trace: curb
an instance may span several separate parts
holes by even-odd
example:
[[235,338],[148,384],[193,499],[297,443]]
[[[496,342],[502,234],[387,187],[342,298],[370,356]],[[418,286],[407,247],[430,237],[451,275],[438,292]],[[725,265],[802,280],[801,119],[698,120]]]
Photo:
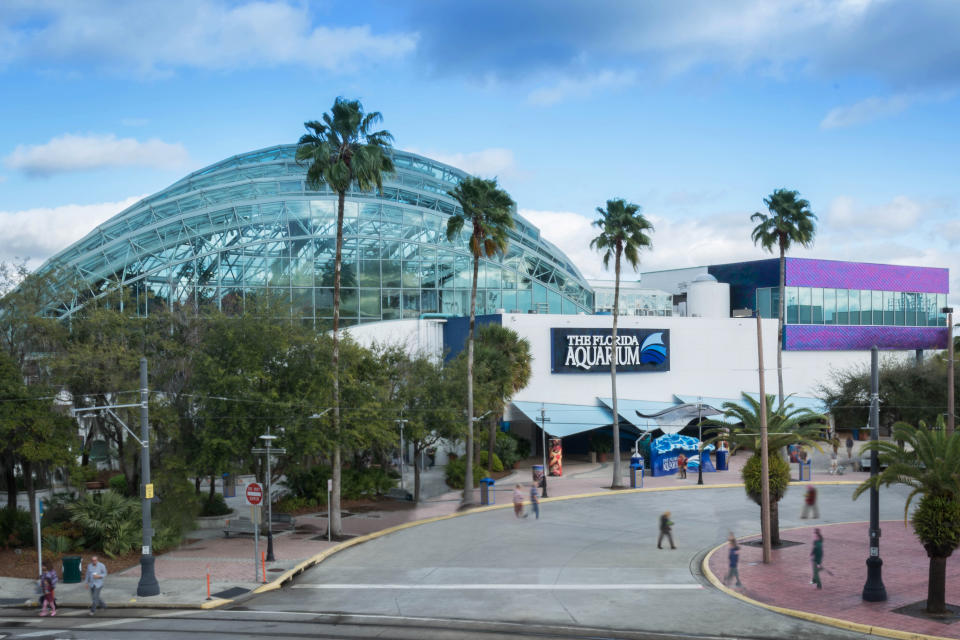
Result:
[[[701,564],[701,572],[715,588],[726,594],[742,601],[777,613],[850,631],[903,640],[954,640],[950,638],[863,624],[800,610],[776,606],[759,601],[744,595],[726,586],[711,570],[709,566],[710,560],[715,553],[726,546],[726,542],[710,550],[704,557]],[[756,534],[737,539],[741,540],[756,537]],[[810,527],[797,527],[790,530],[801,529]],[[831,525],[848,523],[831,523]]]

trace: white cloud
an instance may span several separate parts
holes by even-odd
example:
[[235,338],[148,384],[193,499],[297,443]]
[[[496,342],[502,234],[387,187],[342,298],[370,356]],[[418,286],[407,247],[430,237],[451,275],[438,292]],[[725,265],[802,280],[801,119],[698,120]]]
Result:
[[155,138],[143,141],[132,138],[117,138],[112,134],[101,135],[93,134],[82,135],[66,134],[39,145],[18,145],[4,161],[6,166],[32,176],[46,176],[58,173],[89,170],[106,167],[141,166],[166,169],[182,167],[188,161],[188,153],[180,143],[168,143]]
[[916,101],[915,97],[899,94],[885,97],[871,97],[851,105],[837,107],[829,111],[820,124],[820,129],[829,129],[853,126],[896,115],[906,110]]
[[9,63],[24,61],[30,64],[91,65],[111,70],[133,70],[147,75],[164,74],[180,68],[229,69],[286,65],[349,72],[368,62],[394,60],[416,49],[416,33],[374,34],[369,26],[331,27],[316,25],[309,4],[288,0],[236,3],[223,0],[144,0],[134,3],[118,3],[93,0],[81,3],[34,0],[15,2],[15,6],[0,21],[0,34],[6,31],[3,58]]
[[452,166],[471,174],[486,178],[501,177],[514,174],[516,170],[513,150],[502,148],[490,148],[472,152],[450,153],[427,151],[421,151],[415,148],[410,148],[409,151]]
[[833,231],[858,228],[869,232],[875,238],[878,232],[897,233],[915,229],[924,212],[931,208],[930,204],[917,202],[905,196],[897,196],[888,202],[875,206],[858,206],[855,200],[848,196],[839,196],[831,202],[825,221]]
[[52,255],[62,250],[83,237],[97,226],[140,200],[145,196],[133,196],[117,202],[107,202],[87,205],[71,204],[55,207],[36,208],[18,211],[0,211],[0,228],[4,229],[4,237],[0,247],[0,261],[10,262],[17,258],[28,259],[29,268],[35,268]]
[[633,84],[636,80],[637,74],[633,71],[621,71],[605,70],[598,73],[575,77],[563,77],[551,86],[539,88],[529,93],[527,99],[532,104],[544,106],[549,106],[570,98],[581,98],[590,96],[600,90],[621,88]]

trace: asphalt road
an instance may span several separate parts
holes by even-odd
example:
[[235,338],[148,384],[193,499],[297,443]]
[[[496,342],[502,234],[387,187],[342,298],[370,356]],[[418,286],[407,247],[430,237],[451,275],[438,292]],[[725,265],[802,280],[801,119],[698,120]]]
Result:
[[[656,638],[859,638],[864,636],[790,618],[740,602],[710,588],[700,573],[700,559],[732,530],[739,536],[758,532],[759,510],[739,488],[615,495],[543,504],[541,520],[515,519],[511,510],[479,513],[407,529],[341,552],[303,575],[286,588],[247,600],[234,609],[210,611],[108,611],[109,617],[87,618],[85,611],[63,611],[54,619],[36,617],[36,612],[7,612],[0,620],[0,637],[35,638],[264,638],[450,638]],[[867,520],[868,499],[851,502],[852,486],[820,487],[821,523]],[[790,540],[789,528],[811,524],[799,519],[803,491],[795,486],[781,504],[781,528]],[[665,510],[672,511],[678,550],[656,549],[657,518]],[[904,491],[885,490],[881,502],[882,519],[902,519]],[[805,577],[806,566],[797,568]]]

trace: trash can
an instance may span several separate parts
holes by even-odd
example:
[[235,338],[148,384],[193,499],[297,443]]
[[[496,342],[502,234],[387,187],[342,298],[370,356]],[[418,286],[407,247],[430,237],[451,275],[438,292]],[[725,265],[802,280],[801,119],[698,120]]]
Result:
[[480,485],[481,495],[481,505],[488,505],[495,504],[495,497],[494,488],[495,480],[489,477],[485,477],[480,480],[481,486]]
[[82,581],[81,568],[81,556],[66,556],[62,558],[63,566],[62,574],[64,583],[79,583]]
[[639,477],[639,487],[643,488],[643,474],[644,476],[643,460],[640,456],[639,461],[635,461],[632,459],[630,466],[630,488],[638,488],[638,475]]
[[717,471],[724,471],[728,470],[728,451],[719,449],[715,451],[716,457],[716,467]]

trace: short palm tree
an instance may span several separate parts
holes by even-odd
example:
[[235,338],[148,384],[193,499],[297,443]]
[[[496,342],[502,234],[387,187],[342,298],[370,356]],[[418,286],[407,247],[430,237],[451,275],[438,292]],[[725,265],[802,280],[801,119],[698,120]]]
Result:
[[[893,441],[870,440],[864,447],[864,451],[877,451],[881,469],[885,463],[886,468],[857,487],[853,495],[855,499],[868,489],[895,484],[905,485],[912,490],[906,501],[904,514],[906,522],[913,498],[919,494],[920,499],[912,518],[913,528],[929,556],[927,612],[935,614],[946,613],[946,560],[960,544],[960,432],[948,434],[942,429],[916,428],[903,422],[893,425]],[[903,447],[898,446],[898,442],[904,443]]]
[[779,291],[777,361],[778,381],[778,398],[782,406],[784,402],[784,394],[782,364],[782,354],[784,327],[785,255],[792,245],[797,244],[807,248],[812,245],[816,231],[815,222],[818,218],[810,210],[810,202],[799,197],[799,192],[783,189],[777,189],[763,201],[768,209],[768,213],[756,212],[751,216],[751,220],[758,223],[751,235],[753,242],[762,246],[766,251],[773,252],[776,246],[779,250]]
[[[781,544],[779,533],[778,502],[782,499],[789,484],[789,466],[779,452],[786,446],[796,444],[821,450],[822,434],[825,416],[804,408],[796,408],[791,404],[781,405],[774,410],[775,400],[773,395],[768,395],[766,405],[767,411],[770,499],[771,545],[776,546]],[[761,445],[760,424],[761,412],[760,401],[743,392],[742,403],[725,402],[722,406],[725,421],[707,420],[705,424],[720,427],[701,446],[723,440],[730,442],[731,452],[741,447],[750,448],[754,452],[742,470],[746,492],[757,504],[761,504],[761,475],[760,449]]]
[[514,226],[512,211],[515,204],[507,192],[498,187],[496,179],[483,179],[475,177],[468,177],[460,182],[455,189],[447,192],[460,203],[461,209],[449,217],[446,232],[448,240],[452,241],[459,237],[465,226],[470,226],[469,248],[473,257],[473,273],[470,302],[469,330],[467,348],[467,433],[465,482],[462,503],[466,505],[474,503],[473,468],[473,428],[474,418],[473,375],[476,299],[479,263],[481,257],[489,258],[505,254],[508,244],[508,233]]
[[392,135],[387,131],[373,131],[374,126],[383,119],[379,112],[365,113],[361,102],[337,97],[330,113],[322,114],[322,121],[309,121],[304,124],[308,132],[299,139],[296,155],[297,162],[307,165],[307,188],[319,191],[324,183],[338,195],[333,287],[332,400],[333,404],[332,419],[335,444],[333,459],[333,483],[329,525],[334,535],[341,535],[342,529],[340,510],[341,480],[339,340],[340,293],[345,193],[354,185],[361,190],[381,189],[384,175],[394,172],[391,150]]
[[617,337],[621,267],[624,257],[635,272],[638,266],[640,249],[652,247],[652,241],[649,234],[655,228],[640,212],[640,206],[621,199],[607,200],[606,210],[598,206],[597,212],[601,217],[592,223],[601,230],[600,234],[591,241],[591,248],[601,251],[605,269],[609,267],[610,259],[614,258],[615,289],[612,313],[613,317],[611,336],[612,344],[611,373],[613,424],[613,469],[612,488],[622,488],[621,478],[619,420],[616,377],[617,367]]

